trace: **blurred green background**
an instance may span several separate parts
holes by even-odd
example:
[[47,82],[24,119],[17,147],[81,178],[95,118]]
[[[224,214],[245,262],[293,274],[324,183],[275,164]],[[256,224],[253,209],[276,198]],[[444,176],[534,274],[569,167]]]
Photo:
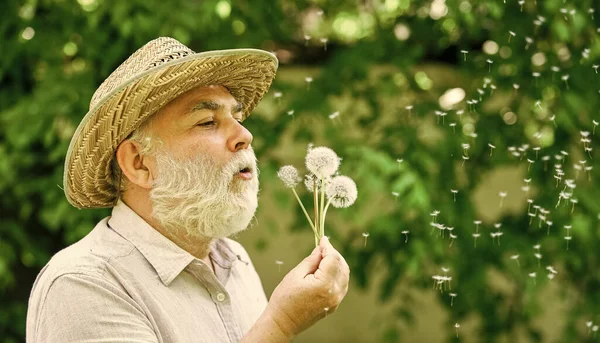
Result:
[[[256,224],[238,237],[252,256],[268,293],[311,250],[312,234],[294,197],[275,176],[280,166],[291,163],[301,168],[308,143],[332,147],[344,160],[340,171],[356,180],[360,195],[352,208],[329,210],[327,233],[351,266],[351,290],[339,310],[298,337],[297,342],[596,342],[600,314],[600,259],[596,250],[600,235],[600,198],[596,127],[600,118],[600,14],[597,0],[358,0],[354,1],[236,0],[190,0],[182,1],[136,0],[3,0],[0,6],[0,188],[0,336],[2,342],[24,342],[27,301],[35,276],[53,254],[84,236],[109,210],[76,210],[68,204],[61,189],[64,158],[71,135],[86,111],[95,88],[132,52],[157,36],[173,36],[196,51],[248,47],[274,51],[281,62],[277,80],[246,125],[252,132],[261,171],[261,192]],[[435,288],[434,275],[452,276],[451,290]],[[299,189],[305,204],[310,204],[311,195]]]

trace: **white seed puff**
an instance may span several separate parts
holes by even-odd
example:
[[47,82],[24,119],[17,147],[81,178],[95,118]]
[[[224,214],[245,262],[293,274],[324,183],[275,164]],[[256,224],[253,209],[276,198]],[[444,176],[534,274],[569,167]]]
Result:
[[325,147],[317,147],[309,150],[306,156],[306,166],[310,172],[319,178],[324,179],[331,176],[336,173],[338,169],[340,164],[340,160],[336,153],[332,149]]
[[345,208],[350,206],[354,203],[357,198],[357,188],[355,182],[350,178],[346,176],[337,176],[332,178],[328,185],[326,185],[325,191],[328,198],[333,206],[337,208]]
[[277,175],[283,182],[286,188],[295,188],[297,184],[301,181],[298,171],[295,167],[290,165],[286,165],[286,166],[281,167],[277,174]]

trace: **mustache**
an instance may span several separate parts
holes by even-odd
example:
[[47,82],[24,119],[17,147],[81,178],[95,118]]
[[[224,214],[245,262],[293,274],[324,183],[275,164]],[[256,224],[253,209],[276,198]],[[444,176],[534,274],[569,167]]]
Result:
[[257,166],[258,161],[252,148],[250,146],[249,148],[241,150],[235,153],[232,159],[223,166],[221,171],[226,177],[230,177],[238,173],[243,170],[247,170],[254,174],[258,175],[260,172]]

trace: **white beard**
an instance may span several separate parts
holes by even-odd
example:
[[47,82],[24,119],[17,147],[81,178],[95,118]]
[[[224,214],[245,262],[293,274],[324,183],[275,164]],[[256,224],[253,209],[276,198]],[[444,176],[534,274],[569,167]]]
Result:
[[[213,158],[200,155],[196,158],[181,161],[175,158],[167,151],[156,152],[158,174],[149,195],[152,205],[152,215],[168,232],[190,240],[223,238],[247,229],[257,209],[259,185],[256,159],[253,149],[242,149],[227,163],[221,167]],[[245,167],[250,167],[252,171],[252,180],[243,180],[238,176],[238,172]]]

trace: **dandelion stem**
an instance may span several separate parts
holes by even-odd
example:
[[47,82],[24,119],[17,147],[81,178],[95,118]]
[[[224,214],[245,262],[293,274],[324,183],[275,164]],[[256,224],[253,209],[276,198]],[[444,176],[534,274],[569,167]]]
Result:
[[319,210],[318,212],[319,206],[317,188],[317,181],[315,177],[313,180],[313,185],[314,205],[315,218],[314,220],[316,233],[319,239],[322,237],[319,234]]
[[292,190],[305,215],[308,221],[311,226],[315,235],[316,238],[318,235],[317,231],[303,204],[294,188],[292,188]]
[[323,223],[323,225],[326,217],[326,215],[327,211],[330,204],[331,204],[332,198],[330,198],[327,203],[323,211],[322,216],[323,220],[322,218]]
[[325,197],[325,190],[323,186],[324,186],[324,180],[321,180],[321,191],[320,210],[320,217],[321,223],[320,227],[321,233],[321,237],[324,236],[324,214],[323,216]]

